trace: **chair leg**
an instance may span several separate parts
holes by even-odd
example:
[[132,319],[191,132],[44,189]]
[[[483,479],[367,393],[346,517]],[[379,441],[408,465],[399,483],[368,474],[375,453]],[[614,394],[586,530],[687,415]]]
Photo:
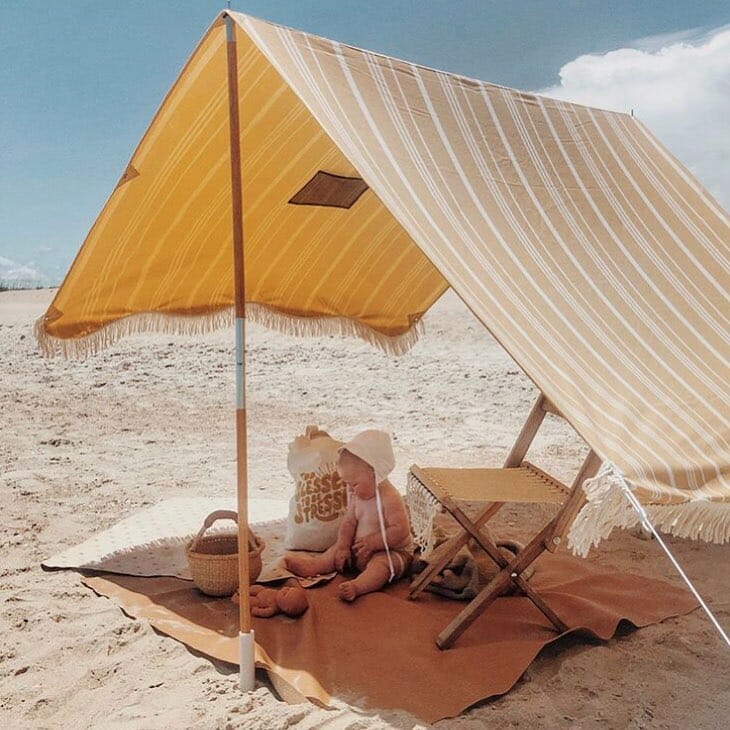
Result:
[[409,598],[414,599],[423,591],[436,575],[442,571],[451,561],[457,552],[466,544],[468,537],[464,532],[454,536],[434,550],[434,553],[438,553],[438,558],[434,557],[414,580],[411,585],[409,591]]
[[[520,589],[553,624],[561,634],[568,628],[548,605],[520,574],[529,566],[525,565],[519,572],[510,572],[510,578]],[[497,546],[478,530],[468,529],[468,531],[474,539],[492,558],[503,571],[510,571],[510,565],[506,559],[502,557]],[[543,546],[531,561],[531,563],[548,547]]]
[[[435,576],[445,568],[461,548],[468,543],[470,535],[469,531],[465,530],[451,538],[444,544],[442,553],[437,560],[428,565],[417,577],[411,585],[409,592],[409,598],[414,599],[422,592]],[[472,524],[478,528],[487,523],[501,507],[503,503],[490,503],[477,517]]]
[[448,649],[486,608],[509,587],[511,580],[510,573],[503,569],[490,582],[449,624],[437,637],[436,644],[441,649]]
[[482,548],[499,568],[504,568],[508,562],[504,557],[497,546],[483,534],[479,528],[463,511],[457,504],[451,503],[446,506],[452,516],[463,528]]
[[555,527],[557,516],[547,524],[514,559],[509,562],[490,582],[450,623],[438,636],[436,642],[437,646],[442,649],[450,648],[459,637],[494,600],[504,593],[513,581],[524,591],[526,595],[551,622],[560,633],[566,631],[567,627],[538,594],[520,575],[530,565],[546,550],[545,543],[546,538]]
[[513,579],[518,587],[551,622],[558,632],[562,634],[568,630],[568,627],[552,609],[521,575]]

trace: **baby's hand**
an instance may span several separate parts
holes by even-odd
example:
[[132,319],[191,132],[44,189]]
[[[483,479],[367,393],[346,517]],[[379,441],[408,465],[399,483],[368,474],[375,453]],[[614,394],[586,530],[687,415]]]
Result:
[[351,552],[349,548],[343,548],[341,547],[336,550],[334,558],[336,571],[342,573],[349,562],[351,556]]
[[371,533],[373,534],[366,535],[356,540],[353,544],[353,549],[358,559],[363,560],[367,560],[375,551],[382,549],[381,544],[381,539],[379,533]]

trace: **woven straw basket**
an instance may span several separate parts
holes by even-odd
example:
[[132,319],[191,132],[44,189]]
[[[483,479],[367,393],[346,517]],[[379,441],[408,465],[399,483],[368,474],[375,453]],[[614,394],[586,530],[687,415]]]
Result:
[[[238,539],[236,533],[225,533],[210,535],[203,534],[219,519],[230,519],[237,523],[237,512],[220,509],[208,515],[198,533],[188,546],[186,552],[193,583],[203,594],[219,597],[232,595],[238,588]],[[251,583],[255,582],[263,568],[261,555],[266,543],[249,530],[249,579]]]

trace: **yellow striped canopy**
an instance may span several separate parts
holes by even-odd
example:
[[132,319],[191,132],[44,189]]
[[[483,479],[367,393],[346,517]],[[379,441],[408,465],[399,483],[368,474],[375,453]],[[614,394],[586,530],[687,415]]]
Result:
[[[597,453],[613,465],[667,531],[717,541],[730,540],[728,308],[730,217],[638,119],[439,72],[234,13],[238,49],[247,317],[300,334],[335,331],[357,334],[398,353],[414,342],[422,315],[450,285]],[[88,236],[36,333],[46,353],[85,354],[127,332],[149,329],[199,331],[230,322],[234,295],[233,281],[225,31],[222,15],[211,26],[162,104]]]

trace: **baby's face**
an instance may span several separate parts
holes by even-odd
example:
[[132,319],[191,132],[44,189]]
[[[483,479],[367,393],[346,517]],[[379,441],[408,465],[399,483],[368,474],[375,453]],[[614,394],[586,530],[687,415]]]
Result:
[[360,459],[351,455],[347,452],[343,452],[340,457],[338,469],[341,478],[352,491],[355,496],[360,499],[370,499],[374,497],[376,488],[374,471],[370,466]]

